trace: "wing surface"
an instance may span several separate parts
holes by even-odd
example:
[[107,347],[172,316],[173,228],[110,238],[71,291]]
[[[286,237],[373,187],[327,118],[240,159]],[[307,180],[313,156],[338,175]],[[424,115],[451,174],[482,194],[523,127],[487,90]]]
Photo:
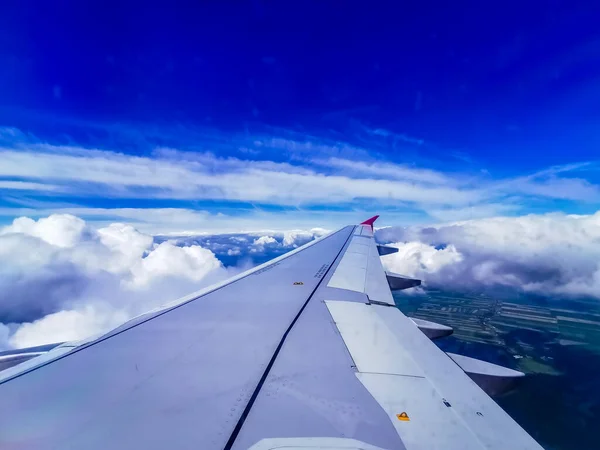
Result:
[[371,221],[344,228],[219,285],[191,295],[173,305],[142,315],[102,336],[79,343],[62,344],[47,353],[0,372],[0,448],[49,448],[98,449],[102,448],[289,449],[326,448],[330,449],[505,448],[540,448],[537,443],[467,376],[456,362],[440,350],[395,305],[379,255]]
[[[372,223],[365,223],[356,228],[337,263],[327,275],[289,335],[262,388],[235,442],[233,449],[292,448],[344,448],[413,449],[541,449],[539,445],[474,382],[453,359],[437,348],[421,330],[395,306],[372,232]],[[316,436],[350,438],[360,443],[314,441]],[[379,408],[373,408],[373,398]]]

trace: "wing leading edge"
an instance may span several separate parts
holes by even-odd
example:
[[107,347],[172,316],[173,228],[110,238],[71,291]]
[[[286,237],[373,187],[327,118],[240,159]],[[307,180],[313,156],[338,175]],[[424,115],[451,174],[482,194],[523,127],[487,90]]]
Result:
[[98,338],[78,343],[65,343],[44,354],[0,373],[0,448],[191,448],[214,449],[337,448],[359,449],[446,448],[541,448],[470,379],[455,361],[437,348],[416,325],[396,308],[379,255],[392,253],[378,248],[373,237],[374,217],[359,225],[344,228],[230,280],[186,297],[173,305],[145,314]]

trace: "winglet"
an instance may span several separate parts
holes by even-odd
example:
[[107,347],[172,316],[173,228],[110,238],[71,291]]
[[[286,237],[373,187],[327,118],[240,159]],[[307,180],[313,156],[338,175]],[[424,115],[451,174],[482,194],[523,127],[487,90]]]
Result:
[[373,231],[373,226],[374,222],[378,219],[379,215],[376,215],[361,223],[360,225],[369,225]]

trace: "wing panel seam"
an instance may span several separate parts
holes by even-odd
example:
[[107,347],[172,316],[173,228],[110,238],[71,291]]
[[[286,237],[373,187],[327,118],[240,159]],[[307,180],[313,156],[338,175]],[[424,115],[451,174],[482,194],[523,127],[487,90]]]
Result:
[[[159,311],[157,314],[121,330],[113,334],[109,331],[103,336],[80,347],[75,347],[73,350],[58,356],[55,358],[5,379],[0,380],[0,385],[32,372],[60,360],[92,346],[119,335],[140,325],[141,325],[181,307],[243,279],[256,274],[256,270],[252,270],[251,272],[236,279],[230,283],[224,284],[212,290],[208,291],[181,303],[168,308],[163,311]],[[281,255],[285,256],[278,261],[280,261],[299,253],[304,250],[313,246],[308,244],[305,248],[300,248],[297,252],[287,255]],[[343,231],[345,229],[341,229],[324,237],[319,243],[334,236]],[[348,238],[333,261],[335,262],[348,242]],[[312,293],[311,297],[320,285],[325,276],[323,276]],[[333,265],[332,264],[324,275],[327,274]],[[265,267],[267,267],[271,264],[266,264]]]
[[306,300],[284,333],[255,389],[239,419],[223,450],[230,450],[234,444],[236,439],[258,396],[279,354],[287,337],[317,290],[321,285],[327,274],[332,268],[346,247],[356,228],[354,228],[349,234],[346,240],[335,257],[332,263]]

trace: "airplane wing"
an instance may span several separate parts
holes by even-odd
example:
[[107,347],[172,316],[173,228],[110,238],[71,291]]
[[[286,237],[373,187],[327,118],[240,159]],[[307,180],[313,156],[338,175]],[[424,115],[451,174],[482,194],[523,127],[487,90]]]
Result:
[[[394,250],[376,245],[373,236],[373,218],[357,226],[348,226],[227,281],[191,295],[174,304],[146,313],[99,337],[76,343],[62,343],[46,351],[22,351],[20,363],[0,372],[0,449],[252,449],[366,449],[537,449],[542,448],[479,387],[492,391],[521,373],[439,350],[430,339],[449,334],[452,329],[427,321],[411,321],[395,307],[390,288],[401,289],[417,285],[419,281],[385,272],[379,257]],[[19,358],[14,351],[4,358]]]

